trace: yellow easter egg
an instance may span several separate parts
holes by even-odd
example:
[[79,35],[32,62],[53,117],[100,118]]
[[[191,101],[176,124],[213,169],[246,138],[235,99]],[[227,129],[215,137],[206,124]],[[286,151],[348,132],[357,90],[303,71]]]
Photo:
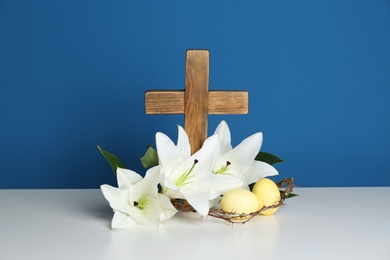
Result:
[[[280,201],[281,197],[280,194],[279,189],[275,183],[271,180],[267,178],[263,178],[256,182],[252,190],[253,193],[257,196],[259,203],[259,209],[260,209],[264,206],[271,206],[276,204]],[[262,212],[259,214],[266,215],[271,215],[275,213],[278,209],[280,207],[276,207],[276,208],[269,209]]]
[[[254,194],[248,190],[242,189],[234,189],[225,193],[221,200],[220,205],[223,211],[230,213],[243,214],[247,214],[255,212],[259,209],[259,202],[255,194]],[[249,216],[247,217],[240,217],[232,219],[238,221],[247,219]]]

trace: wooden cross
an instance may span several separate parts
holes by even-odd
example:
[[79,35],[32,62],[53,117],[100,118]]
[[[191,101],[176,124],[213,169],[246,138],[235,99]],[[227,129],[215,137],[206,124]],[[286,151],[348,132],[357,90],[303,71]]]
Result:
[[146,114],[184,114],[185,121],[184,128],[188,135],[191,146],[192,154],[200,149],[204,141],[207,137],[208,119],[208,114],[248,114],[248,91],[208,91],[209,71],[209,50],[188,50],[186,53],[186,83],[184,91],[147,91],[145,94],[145,108]]

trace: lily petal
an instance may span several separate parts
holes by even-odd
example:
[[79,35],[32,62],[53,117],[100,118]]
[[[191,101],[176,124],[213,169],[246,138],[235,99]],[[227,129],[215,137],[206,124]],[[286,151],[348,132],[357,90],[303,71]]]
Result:
[[[212,163],[218,155],[219,153],[220,144],[218,136],[214,135],[206,139],[201,149],[193,155],[181,163],[176,166],[170,173],[164,165],[162,170],[165,177],[170,179],[169,183],[166,179],[165,183],[166,185],[175,183],[182,175],[194,166],[193,171],[190,178],[191,183],[196,183],[202,180],[211,170]],[[195,166],[194,167],[195,159],[197,161]],[[175,188],[171,186],[167,188]]]
[[111,225],[112,230],[113,229],[119,229],[128,228],[134,226],[135,223],[132,218],[125,214],[117,210],[116,210],[113,217]]
[[248,185],[249,184],[256,182],[260,179],[269,176],[274,176],[279,174],[277,170],[271,165],[267,163],[260,161],[254,161],[251,166],[249,170],[245,173],[245,179]]
[[183,191],[183,193],[188,203],[199,213],[203,216],[207,216],[209,211],[209,191],[206,187],[199,186],[195,189],[189,189],[185,191]]
[[158,132],[156,135],[156,144],[157,152],[159,160],[159,164],[161,167],[161,171],[165,172],[169,172],[173,171],[173,169],[183,161],[182,158],[178,152],[178,150],[173,141],[166,135],[162,133]]
[[100,187],[103,194],[106,199],[109,203],[112,209],[114,210],[118,210],[122,212],[127,213],[131,211],[130,206],[126,203],[128,200],[128,190],[122,190],[111,186],[106,184],[105,184]]
[[240,179],[230,175],[210,174],[202,180],[202,185],[204,185],[210,192],[209,196],[209,200],[212,200],[227,192],[229,190],[242,187],[244,183],[244,181]]
[[220,143],[219,136],[217,135],[213,135],[205,140],[200,150],[198,151],[192,156],[191,157],[190,162],[192,159],[197,159],[199,162],[196,167],[197,167],[196,171],[199,172],[205,172],[207,173],[211,171],[211,167],[214,160],[216,159],[220,152]]
[[132,185],[142,180],[142,177],[137,173],[133,171],[126,169],[120,168],[118,167],[116,171],[117,176],[118,188],[121,189],[126,189]]
[[184,160],[191,156],[191,147],[188,136],[185,131],[181,126],[178,126],[178,135],[177,148],[177,152],[180,156],[182,160]]
[[164,191],[163,194],[169,197],[170,198],[185,199],[184,195],[183,194],[177,186],[175,186],[175,189],[169,189],[169,188]]
[[147,171],[144,178],[140,182],[133,186],[129,190],[129,203],[138,203],[143,206],[132,207],[134,210],[131,215],[134,220],[143,225],[148,226],[158,226],[159,221],[160,207],[158,199],[158,189],[157,185],[160,177],[159,172],[157,167],[153,167]]
[[232,149],[231,140],[231,136],[229,128],[227,124],[223,119],[217,127],[214,134],[218,135],[220,139],[221,145],[220,153],[223,154]]
[[160,193],[158,195],[161,208],[160,211],[160,215],[159,217],[160,221],[165,221],[169,219],[175,215],[178,211],[172,204],[169,198],[166,196]]
[[164,165],[170,162],[173,158],[177,156],[176,147],[172,140],[166,135],[160,132],[158,132],[155,137],[156,141],[156,146],[160,165]]
[[130,189],[130,198],[135,201],[137,201],[147,194],[148,196],[152,196],[156,198],[157,198],[158,188],[157,186],[160,178],[158,168],[154,167],[147,171],[144,178]]
[[158,199],[154,196],[145,196],[148,201],[148,205],[142,210],[142,214],[132,216],[134,220],[135,220],[139,223],[145,226],[153,226],[157,227],[159,225],[160,207]]
[[259,132],[252,135],[243,140],[241,143],[231,150],[226,153],[221,155],[214,163],[214,169],[218,169],[226,164],[228,160],[230,163],[230,169],[229,173],[237,177],[241,178],[245,172],[247,172],[253,162],[261,147],[263,139],[263,135]]

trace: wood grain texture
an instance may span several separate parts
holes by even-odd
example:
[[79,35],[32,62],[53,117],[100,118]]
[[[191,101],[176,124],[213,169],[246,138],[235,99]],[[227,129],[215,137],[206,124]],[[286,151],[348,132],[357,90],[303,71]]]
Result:
[[208,114],[248,114],[248,106],[249,100],[248,96],[249,96],[247,91],[209,91],[209,97]]
[[[208,98],[208,114],[247,114],[249,105],[248,97],[249,95],[247,91],[209,91]],[[145,94],[145,110],[146,114],[184,114],[184,90],[182,91],[147,91]]]
[[184,91],[147,91],[145,94],[145,110],[146,114],[184,114]]
[[192,154],[201,148],[202,144],[207,137],[208,122],[207,124],[208,108],[208,92],[209,70],[209,52],[206,50],[187,50],[186,67],[186,87],[184,99],[185,120],[184,127],[190,141]]

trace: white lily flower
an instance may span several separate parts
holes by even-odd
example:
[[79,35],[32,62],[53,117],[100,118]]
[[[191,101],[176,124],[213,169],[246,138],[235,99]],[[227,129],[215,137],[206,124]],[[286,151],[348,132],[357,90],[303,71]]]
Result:
[[220,156],[215,160],[212,171],[216,175],[230,175],[242,180],[246,189],[249,184],[251,184],[264,177],[278,175],[277,170],[272,166],[264,162],[256,161],[255,158],[261,148],[263,140],[263,134],[260,132],[254,134],[243,140],[240,144],[233,148],[231,144],[231,136],[229,128],[225,121],[221,121],[214,134],[219,136],[221,144]]
[[177,145],[167,136],[162,133],[156,133],[156,144],[161,174],[161,178],[162,192],[172,198],[186,199],[191,206],[199,213],[205,217],[208,213],[210,207],[209,201],[214,199],[232,187],[243,185],[241,181],[229,176],[217,179],[211,172],[212,163],[219,154],[220,148],[220,141],[217,135],[207,138],[201,149],[191,156],[191,149],[188,137],[183,128],[178,125],[178,140]]
[[107,185],[101,185],[101,189],[104,196],[109,202],[114,211],[114,215],[111,226],[114,229],[131,227],[135,224],[139,224],[147,226],[158,226],[160,221],[163,221],[173,216],[177,211],[166,196],[160,194],[159,196],[157,186],[159,179],[159,169],[155,167],[148,170],[143,178],[137,173],[130,170],[119,168],[117,170],[117,174],[118,188]]

